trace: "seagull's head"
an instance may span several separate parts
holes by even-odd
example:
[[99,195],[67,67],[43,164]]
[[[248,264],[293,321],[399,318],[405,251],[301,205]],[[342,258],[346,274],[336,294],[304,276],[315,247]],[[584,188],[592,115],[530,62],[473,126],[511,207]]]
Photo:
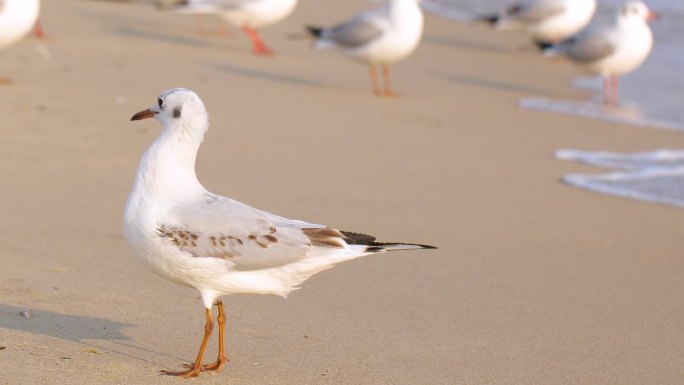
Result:
[[650,10],[646,4],[642,1],[638,0],[631,0],[626,2],[623,6],[620,11],[620,16],[628,18],[635,18],[640,19],[646,21],[651,21],[659,19],[660,15]]
[[181,134],[202,138],[208,127],[208,115],[201,99],[196,93],[188,89],[182,88],[175,88],[164,91],[157,99],[157,101],[152,107],[134,114],[130,121],[134,121],[153,117],[163,124],[164,130],[176,131]]

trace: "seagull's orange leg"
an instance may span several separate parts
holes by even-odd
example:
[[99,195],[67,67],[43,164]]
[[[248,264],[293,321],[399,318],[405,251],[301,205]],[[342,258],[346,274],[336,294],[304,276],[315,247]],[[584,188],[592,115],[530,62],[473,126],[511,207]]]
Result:
[[219,327],[219,349],[217,361],[213,363],[204,366],[204,370],[209,370],[220,371],[223,367],[229,360],[225,352],[225,337],[226,315],[222,301],[218,299],[217,303],[218,311],[218,315],[217,319]]
[[243,31],[249,36],[253,43],[253,51],[255,55],[264,55],[268,56],[273,54],[273,51],[268,47],[265,44],[261,39],[259,34],[257,30],[251,27],[246,23],[243,27]]
[[43,30],[41,25],[40,20],[38,20],[35,25],[34,30],[34,35],[39,39],[43,39],[45,38],[45,34]]
[[161,373],[165,375],[175,376],[190,377],[194,377],[198,376],[201,371],[203,371],[202,360],[203,362],[203,356],[210,338],[213,331],[213,320],[212,309],[208,308],[205,312],[206,318],[205,328],[205,332],[196,360],[194,364],[190,369],[183,371],[172,371],[162,370]]
[[378,79],[377,69],[375,65],[375,64],[370,63],[370,74],[372,82],[373,90],[373,91],[376,95],[380,95],[381,94],[381,90]]
[[395,96],[395,95],[392,88],[391,79],[391,75],[390,66],[387,64],[383,64],[382,67],[383,71],[384,89],[384,96],[392,97]]

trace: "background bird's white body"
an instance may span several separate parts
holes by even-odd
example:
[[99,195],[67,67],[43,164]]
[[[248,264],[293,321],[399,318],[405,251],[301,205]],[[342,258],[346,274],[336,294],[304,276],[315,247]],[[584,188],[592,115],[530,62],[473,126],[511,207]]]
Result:
[[291,14],[297,5],[297,0],[228,0],[224,1],[218,0],[195,0],[190,2],[186,5],[177,9],[178,13],[203,14],[214,14],[224,19],[234,26],[239,27],[247,25],[253,28],[262,28],[276,23],[282,20]]
[[496,24],[497,28],[503,29],[522,30],[528,33],[533,39],[541,41],[559,41],[577,33],[589,24],[596,10],[596,0],[529,0],[516,5],[522,8],[520,13],[508,14],[504,13]]
[[342,49],[348,56],[368,63],[381,64],[392,64],[405,58],[416,49],[421,39],[423,31],[423,14],[416,0],[392,0],[382,7],[366,11],[347,22],[352,29],[357,25],[371,25],[379,31],[377,38],[373,38],[366,41],[360,41],[359,44],[345,45],[336,42],[334,38],[325,33],[316,41],[315,48],[326,48],[333,47]]
[[563,56],[574,62],[586,71],[604,76],[610,76],[623,75],[636,69],[648,58],[653,46],[653,35],[648,23],[650,11],[640,2],[633,2],[635,9],[631,12],[629,2],[619,13],[614,24],[600,28],[587,30],[573,38],[546,51],[546,55],[557,56]]
[[18,41],[27,35],[34,27],[38,18],[40,7],[40,0],[5,0],[0,3],[0,49],[4,48]]

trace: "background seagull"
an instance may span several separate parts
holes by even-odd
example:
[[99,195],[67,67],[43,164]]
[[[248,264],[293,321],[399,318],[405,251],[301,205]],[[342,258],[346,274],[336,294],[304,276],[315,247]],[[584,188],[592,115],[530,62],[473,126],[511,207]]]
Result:
[[291,14],[297,4],[297,0],[185,0],[180,7],[176,8],[176,12],[201,15],[208,14],[216,14],[234,26],[241,27],[253,42],[253,52],[257,55],[270,55],[274,52],[261,40],[258,29],[277,23]]
[[653,43],[653,37],[648,22],[659,17],[656,13],[652,12],[641,0],[630,0],[621,7],[614,24],[593,29],[588,29],[577,35],[557,45],[547,46],[542,45],[545,54],[551,56],[562,56],[567,58],[589,72],[600,74],[604,79],[604,103],[611,105],[618,104],[618,90],[619,76],[632,71],[641,65],[650,54]]
[[[195,363],[182,372],[162,371],[167,375],[196,376],[204,370],[220,370],[228,360],[225,350],[225,312],[220,298],[224,295],[239,293],[274,294],[284,297],[311,276],[336,265],[365,255],[397,250],[435,248],[427,245],[377,242],[372,236],[333,229],[326,226],[288,219],[209,192],[200,184],[195,173],[195,161],[199,147],[208,128],[207,112],[201,99],[191,90],[177,88],[168,90],[160,95],[156,105],[133,116],[131,121],[154,117],[162,123],[164,130],[143,156],[125,210],[124,235],[144,265],[157,274],[173,282],[198,289],[206,310],[205,333]],[[202,366],[204,352],[213,330],[212,306],[218,305],[219,351],[217,360],[210,365]]]
[[522,30],[526,32],[536,41],[556,43],[577,33],[587,26],[596,11],[596,0],[527,0],[512,4],[503,12],[499,14],[482,18],[482,20],[492,23],[499,29]]
[[35,26],[37,21],[40,9],[40,0],[0,0],[0,49],[4,48],[18,41],[27,35]]
[[[390,65],[405,58],[415,50],[421,39],[423,31],[423,14],[418,4],[419,0],[391,0],[385,6],[364,12],[349,20],[329,28],[324,28],[310,26],[306,28],[316,39],[315,48],[322,48],[334,47],[343,50],[348,56],[369,64],[374,94],[389,96],[394,95],[391,84]],[[377,71],[377,65],[382,67],[384,82],[384,92],[380,88]]]

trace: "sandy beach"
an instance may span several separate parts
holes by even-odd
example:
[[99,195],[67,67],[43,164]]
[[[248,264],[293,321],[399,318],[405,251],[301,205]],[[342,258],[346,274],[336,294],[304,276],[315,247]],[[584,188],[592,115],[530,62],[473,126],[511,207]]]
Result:
[[[460,25],[427,13],[424,41],[415,54],[395,67],[396,100],[373,97],[366,68],[331,52],[312,52],[307,41],[287,38],[307,24],[330,24],[369,6],[368,1],[302,1],[290,19],[263,31],[263,37],[276,51],[275,58],[252,57],[249,42],[238,30],[230,39],[196,37],[194,18],[160,11],[146,5],[98,1],[44,0],[41,19],[50,40],[27,39],[1,53],[0,76],[13,79],[13,84],[0,87],[0,178],[0,385],[45,384],[183,384],[189,380],[160,376],[159,369],[175,369],[194,359],[203,332],[204,312],[197,292],[157,278],[135,259],[122,234],[123,210],[141,155],[161,130],[157,121],[128,122],[133,114],[152,105],[162,90],[179,86],[195,89],[207,105],[211,125],[198,159],[198,177],[209,190],[281,215],[372,234],[384,239],[439,245],[439,250],[377,255],[346,263],[314,276],[288,298],[248,295],[227,297],[229,364],[221,374],[202,374],[193,384],[678,384],[684,377],[684,257],[684,209],[612,197],[568,187],[558,181],[565,173],[601,170],[553,158],[557,148],[632,152],[684,145],[682,132],[626,126],[517,108],[519,99],[529,96],[574,98],[585,92],[569,86],[575,69],[539,57],[523,48],[525,36]],[[216,344],[212,340],[207,360],[214,359]]]

